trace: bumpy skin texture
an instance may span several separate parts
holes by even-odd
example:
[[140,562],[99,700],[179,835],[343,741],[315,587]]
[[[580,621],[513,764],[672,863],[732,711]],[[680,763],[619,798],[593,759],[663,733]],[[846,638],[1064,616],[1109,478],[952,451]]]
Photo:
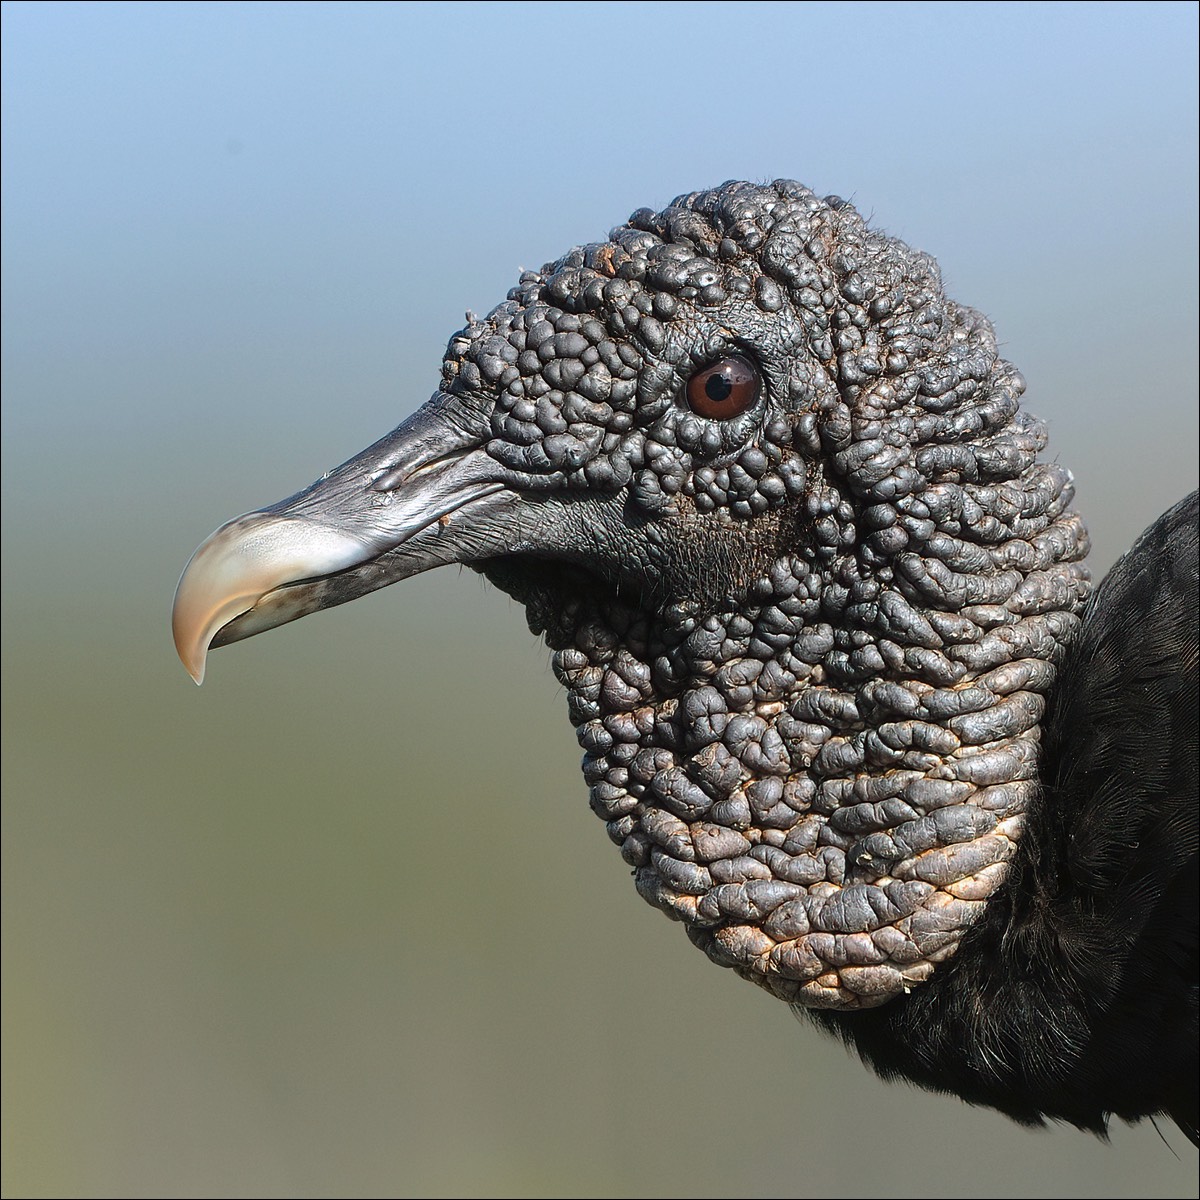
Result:
[[[505,480],[525,498],[525,521],[561,530],[558,544],[483,562],[485,574],[526,604],[532,629],[546,633],[578,733],[591,800],[648,900],[681,922],[710,957],[796,1005],[842,1010],[877,1006],[923,982],[954,950],[1005,877],[1036,783],[1044,702],[1088,594],[1087,543],[1066,470],[1043,461],[1045,426],[1019,408],[1023,379],[999,356],[989,321],[945,297],[935,261],[870,228],[850,205],[787,181],[765,186],[737,183],[681,197],[660,214],[641,209],[606,242],[579,248],[520,281],[505,303],[452,338],[443,369],[443,391],[487,428],[487,450]],[[756,405],[721,422],[690,412],[684,390],[693,372],[734,352],[757,364],[764,383]]]

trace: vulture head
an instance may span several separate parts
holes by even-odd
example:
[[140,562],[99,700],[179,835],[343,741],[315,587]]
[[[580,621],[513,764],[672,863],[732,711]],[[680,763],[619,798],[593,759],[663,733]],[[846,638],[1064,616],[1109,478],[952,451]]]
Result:
[[1022,376],[999,355],[990,321],[945,296],[935,260],[870,227],[849,203],[782,180],[765,186],[737,182],[679,197],[660,213],[641,208],[608,236],[522,276],[504,302],[451,337],[434,396],[396,430],[289,499],[230,521],[198,548],[178,585],[173,625],[180,658],[199,683],[208,651],[448,562],[469,565],[518,600],[550,647],[581,747],[591,806],[630,866],[641,896],[680,923],[709,957],[800,1008],[869,1010],[923,987],[953,956],[1006,877],[1038,786],[1043,714],[1061,659],[1077,634],[1089,589],[1086,530],[1073,508],[1071,474],[1045,457],[1046,427],[1021,408]]
[[450,338],[437,393],[398,429],[294,497],[225,525],[196,552],[180,584],[174,626],[182,660],[198,679],[208,650],[450,561],[473,566],[525,605],[532,628],[547,637],[582,748],[591,804],[634,872],[640,894],[681,922],[713,959],[803,1006],[874,1006],[921,983],[948,956],[1005,874],[1035,779],[1043,699],[1087,593],[1086,540],[1065,469],[1040,460],[1046,430],[1020,407],[1022,376],[998,355],[990,322],[945,297],[934,260],[869,227],[850,205],[791,183],[737,184],[680,197],[661,214],[642,209],[609,236],[524,276],[501,305]]

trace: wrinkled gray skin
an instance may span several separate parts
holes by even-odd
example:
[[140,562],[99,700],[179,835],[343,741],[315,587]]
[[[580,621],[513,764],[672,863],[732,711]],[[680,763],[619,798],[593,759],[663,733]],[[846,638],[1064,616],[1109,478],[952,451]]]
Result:
[[[763,187],[739,182],[679,198],[661,214],[642,209],[610,236],[523,277],[504,303],[451,338],[440,392],[408,426],[452,428],[445,444],[477,448],[470,473],[491,488],[344,577],[335,575],[309,600],[274,618],[230,623],[216,645],[444,561],[467,561],[526,604],[531,627],[549,641],[582,749],[591,805],[633,869],[640,894],[684,926],[711,958],[797,1005],[844,1009],[877,1005],[921,983],[946,959],[1004,877],[1036,781],[1043,702],[1088,593],[1087,540],[1064,468],[1041,460],[1046,428],[1018,406],[1024,381],[998,354],[990,322],[945,297],[935,261],[868,227],[852,206],[786,181]],[[733,352],[759,365],[764,388],[752,409],[723,423],[693,414],[685,397],[690,374]],[[413,475],[412,432],[402,453],[373,448],[372,503],[382,504]],[[286,503],[289,515],[317,510],[320,484]]]

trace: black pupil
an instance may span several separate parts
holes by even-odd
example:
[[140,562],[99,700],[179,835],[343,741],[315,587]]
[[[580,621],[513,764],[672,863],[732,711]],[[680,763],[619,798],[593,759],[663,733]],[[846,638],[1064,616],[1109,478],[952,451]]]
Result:
[[717,372],[712,373],[705,383],[705,395],[714,402],[722,402],[728,399],[733,389],[733,385],[724,372]]

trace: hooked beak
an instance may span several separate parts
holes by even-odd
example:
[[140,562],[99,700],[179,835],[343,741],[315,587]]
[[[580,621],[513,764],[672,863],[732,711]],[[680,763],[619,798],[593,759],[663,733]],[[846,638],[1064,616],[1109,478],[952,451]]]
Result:
[[245,638],[321,609],[340,604],[414,574],[449,562],[472,563],[504,551],[514,523],[504,519],[521,498],[499,479],[497,464],[485,452],[479,418],[449,396],[438,395],[390,434],[294,496],[275,505],[236,518],[217,529],[194,553],[184,570],[175,595],[172,622],[175,645],[182,663],[197,684],[202,683],[208,650]]

